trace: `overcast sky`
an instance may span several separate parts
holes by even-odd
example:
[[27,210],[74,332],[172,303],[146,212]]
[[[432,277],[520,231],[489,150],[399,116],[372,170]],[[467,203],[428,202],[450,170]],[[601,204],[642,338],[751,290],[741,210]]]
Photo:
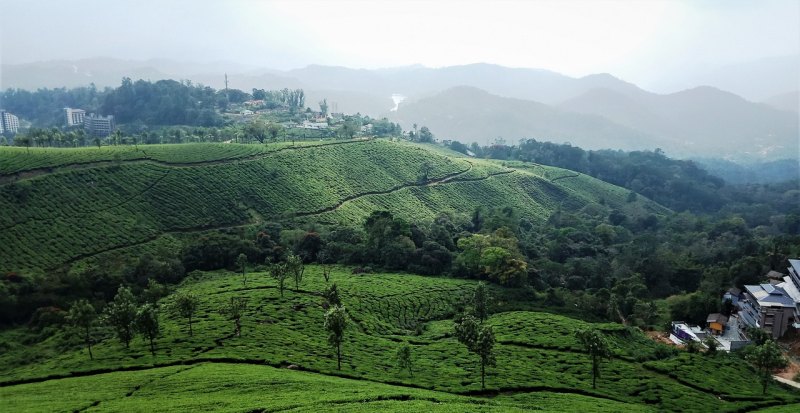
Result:
[[0,45],[3,64],[58,59],[73,59],[104,56],[139,60],[159,58],[205,62],[225,60],[263,67],[286,69],[316,64],[371,68],[421,64],[432,67],[482,62],[518,67],[544,68],[576,77],[604,71],[646,87],[667,73],[681,77],[694,71],[771,56],[800,53],[800,0],[636,1],[378,1],[308,1],[114,0],[1,0]]

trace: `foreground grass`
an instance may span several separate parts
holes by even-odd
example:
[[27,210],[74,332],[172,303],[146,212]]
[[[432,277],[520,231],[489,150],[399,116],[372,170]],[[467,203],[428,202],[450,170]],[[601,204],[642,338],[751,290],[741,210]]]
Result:
[[[296,365],[309,372],[301,377],[315,377],[322,381],[355,378],[359,381],[332,386],[343,391],[353,383],[399,385],[401,390],[358,393],[351,399],[334,393],[336,402],[321,400],[317,387],[297,385],[301,392],[290,398],[298,411],[321,411],[315,401],[331,410],[354,410],[358,400],[372,401],[359,409],[462,411],[542,407],[546,410],[597,410],[590,407],[608,405],[611,411],[630,410],[632,406],[674,411],[735,411],[800,402],[798,393],[774,384],[764,397],[753,372],[733,356],[712,357],[679,355],[657,360],[659,345],[645,338],[641,332],[615,324],[594,324],[574,318],[538,311],[539,298],[529,293],[492,287],[494,313],[489,320],[497,335],[497,367],[488,370],[487,391],[481,391],[477,359],[452,337],[452,316],[475,286],[472,281],[401,274],[350,274],[344,267],[332,273],[350,317],[345,343],[342,371],[337,371],[334,353],[326,343],[322,323],[324,310],[319,292],[327,286],[318,267],[309,265],[299,290],[292,287],[281,297],[273,280],[263,273],[251,273],[245,288],[240,275],[226,272],[198,273],[184,282],[178,289],[192,291],[202,298],[192,338],[188,336],[185,323],[168,308],[173,297],[162,299],[162,330],[156,357],[150,356],[146,343],[137,338],[127,350],[110,336],[95,346],[95,360],[89,360],[78,338],[66,331],[47,332],[44,342],[25,341],[30,334],[20,329],[0,333],[4,351],[0,356],[2,398],[25,408],[46,410],[59,385],[44,389],[51,383],[62,383],[72,392],[84,382],[88,391],[108,396],[96,408],[123,411],[152,409],[158,399],[172,410],[252,410],[282,406],[272,391],[259,390],[280,378],[299,373],[266,368]],[[610,341],[613,357],[602,365],[597,390],[591,387],[590,363],[573,336],[574,328],[598,327]],[[232,337],[233,325],[217,311],[234,295],[249,298],[249,308],[243,321],[243,337]],[[393,356],[401,344],[410,343],[415,375],[398,369]],[[79,407],[100,400],[101,396],[63,399]],[[120,374],[126,380],[90,381],[106,374]],[[420,396],[414,391],[435,390],[438,396]],[[264,382],[247,371],[266,372]],[[129,398],[116,395],[140,386]],[[397,393],[412,395],[399,401]],[[125,368],[137,371],[107,373]],[[37,382],[13,386],[20,381]]]
[[306,412],[353,411],[357,412],[388,411],[408,412],[417,411],[450,412],[518,412],[540,409],[551,411],[650,411],[645,407],[582,396],[567,396],[550,393],[491,399],[471,397],[365,381],[332,377],[265,366],[205,363],[196,365],[159,368],[145,371],[109,373],[87,377],[53,380],[47,382],[0,388],[0,399],[7,401],[5,408],[18,412],[87,411],[145,412],[162,411],[219,411],[223,412],[246,411],[279,411]]

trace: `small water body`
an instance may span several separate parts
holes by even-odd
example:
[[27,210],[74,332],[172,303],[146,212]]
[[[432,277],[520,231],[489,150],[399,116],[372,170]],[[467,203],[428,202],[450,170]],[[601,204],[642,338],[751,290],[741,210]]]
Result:
[[406,98],[407,97],[401,94],[396,93],[391,95],[392,100],[395,106],[391,109],[390,110],[390,111],[395,112],[399,109],[399,104],[405,100]]

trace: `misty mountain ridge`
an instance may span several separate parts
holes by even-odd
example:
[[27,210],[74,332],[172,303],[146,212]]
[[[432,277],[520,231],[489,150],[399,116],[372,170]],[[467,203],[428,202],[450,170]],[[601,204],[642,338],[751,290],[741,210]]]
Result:
[[648,92],[624,95],[607,90],[592,90],[562,103],[559,107],[571,111],[602,116],[614,122],[670,141],[668,148],[681,155],[688,156],[695,152],[723,156],[730,155],[731,146],[741,153],[765,156],[786,155],[785,151],[797,154],[798,119],[796,114],[773,109],[765,105],[750,102],[732,93],[707,86],[701,86],[667,95],[660,95]]
[[643,149],[659,147],[666,143],[655,137],[609,121],[600,116],[568,112],[539,102],[498,96],[470,86],[461,86],[451,88],[432,96],[401,104],[398,111],[389,114],[391,120],[398,122],[406,128],[411,128],[414,123],[426,125],[441,136],[466,142],[478,141],[482,144],[490,143],[499,136],[511,144],[520,138],[532,138],[557,142],[566,142],[588,149]]
[[677,90],[690,88],[699,85],[709,85],[732,92],[754,102],[762,101],[776,95],[796,90],[800,87],[800,54],[793,54],[789,55],[769,57],[720,66],[682,79],[665,78],[658,86],[661,90]]
[[800,91],[796,90],[790,92],[782,93],[771,97],[761,102],[773,108],[800,114]]
[[[309,107],[326,98],[334,111],[392,118],[408,129],[414,123],[429,126],[439,138],[486,142],[499,136],[509,140],[530,137],[572,142],[588,148],[649,149],[660,147],[674,156],[698,155],[724,157],[738,154],[750,157],[797,156],[798,112],[787,112],[787,98],[772,104],[783,105],[781,111],[765,104],[751,102],[735,94],[709,86],[700,86],[669,94],[652,93],[605,72],[576,78],[543,69],[512,68],[484,63],[432,68],[417,65],[378,69],[354,69],[337,66],[313,65],[291,70],[260,69],[226,62],[187,64],[164,59],[139,61],[99,58],[71,61],[57,61],[3,66],[0,86],[33,89],[41,87],[84,86],[91,82],[100,87],[117,85],[122,77],[149,79],[185,79],[222,89],[227,71],[229,87],[248,91],[254,89],[304,88]],[[395,92],[407,97],[397,112],[388,112],[394,105],[390,96]],[[469,99],[469,105],[457,99]]]

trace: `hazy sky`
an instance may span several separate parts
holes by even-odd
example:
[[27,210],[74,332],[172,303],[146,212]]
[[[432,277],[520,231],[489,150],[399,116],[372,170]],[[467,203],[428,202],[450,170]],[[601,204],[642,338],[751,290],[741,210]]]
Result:
[[285,69],[317,64],[370,68],[420,64],[433,67],[480,62],[488,62],[507,66],[544,68],[575,76],[605,71],[644,86],[667,73],[679,76],[717,66],[772,56],[800,53],[800,0],[638,1],[310,1],[114,0],[1,0],[0,42],[2,63],[11,63],[106,56],[131,59],[167,58],[205,62],[227,60],[258,66]]

